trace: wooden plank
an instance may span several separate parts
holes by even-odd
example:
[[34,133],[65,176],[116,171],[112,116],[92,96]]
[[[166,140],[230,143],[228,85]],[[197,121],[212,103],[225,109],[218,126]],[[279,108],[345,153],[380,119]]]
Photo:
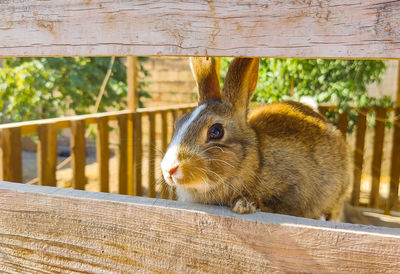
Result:
[[[161,131],[161,140],[162,152],[165,153],[167,149],[168,145],[168,111],[162,111],[161,114],[161,126],[162,124]],[[160,195],[162,199],[167,199],[169,196],[169,189],[167,185],[166,184],[162,184],[161,187],[161,193]]]
[[261,213],[237,215],[224,207],[198,205],[160,199],[153,199],[104,193],[94,193],[76,190],[61,189],[1,182],[0,190],[0,272],[76,272],[103,273],[107,272],[130,273],[154,272],[159,273],[186,273],[190,272],[227,273],[305,272],[310,273],[364,273],[399,272],[400,232],[396,229],[320,221],[275,214]]
[[135,159],[134,152],[134,115],[135,114],[132,113],[128,114],[127,127],[127,194],[129,195],[133,195],[134,193],[134,183],[135,179],[134,178],[135,174],[134,169],[134,163]]
[[356,139],[354,156],[353,183],[352,197],[351,201],[352,205],[357,206],[359,205],[360,194],[361,178],[363,166],[363,160],[365,143],[366,123],[366,119],[367,111],[364,109],[360,109],[358,112],[356,128]]
[[133,166],[134,176],[133,195],[140,196],[144,195],[143,194],[142,189],[142,164],[143,160],[142,153],[143,152],[142,145],[142,114],[140,113],[134,113],[134,128],[133,132],[134,152],[134,159]]
[[21,132],[20,128],[16,127],[17,128],[0,129],[0,180],[23,183],[22,164],[22,153],[21,136]]
[[398,202],[398,191],[399,187],[400,169],[400,124],[399,120],[400,116],[400,107],[397,107],[395,113],[392,144],[393,144],[391,154],[390,180],[390,189],[388,203],[387,201],[386,213],[389,214],[391,210],[395,210],[397,206]]
[[40,185],[47,186],[56,186],[56,177],[57,155],[57,132],[54,123],[49,123],[47,124],[42,124],[38,125],[38,138],[39,136],[38,146],[37,157],[39,181]]
[[81,119],[71,120],[71,144],[70,142],[71,150],[71,154],[72,178],[72,188],[84,190],[86,182],[85,170],[86,162],[86,151],[85,128],[85,121]]
[[174,55],[288,57],[309,58],[313,57],[344,58],[400,58],[399,44],[400,38],[397,32],[400,27],[399,1],[373,0],[360,1],[350,0],[345,2],[337,0],[313,2],[305,1],[244,1],[239,0],[189,1],[107,1],[103,0],[93,1],[82,0],[57,2],[51,1],[26,0],[22,1],[0,1],[0,56],[24,56],[127,55]]
[[127,75],[127,81],[128,93],[127,97],[128,107],[129,110],[134,111],[139,107],[138,84],[138,61],[136,56],[128,56],[127,59],[127,65],[126,63],[127,69],[126,71]]
[[346,110],[339,114],[337,126],[340,131],[341,131],[344,138],[346,139],[348,130],[348,111]]
[[149,135],[148,168],[148,191],[147,196],[153,198],[157,197],[156,196],[155,183],[155,176],[156,146],[156,135],[155,131],[156,125],[155,113],[149,113],[148,115],[149,129]]
[[375,131],[373,149],[373,156],[371,169],[372,183],[371,191],[370,196],[370,206],[374,208],[379,208],[379,197],[380,199],[379,191],[381,172],[382,161],[383,155],[383,151],[385,132],[386,114],[387,112],[385,108],[378,107],[376,110],[375,127]]
[[109,160],[110,156],[109,147],[109,134],[108,117],[98,117],[97,120],[97,125],[96,148],[96,153],[98,166],[100,189],[98,189],[102,192],[109,192]]
[[118,153],[118,194],[128,194],[127,188],[128,160],[128,141],[127,136],[128,132],[127,128],[128,124],[128,114],[125,114],[118,116],[119,140]]

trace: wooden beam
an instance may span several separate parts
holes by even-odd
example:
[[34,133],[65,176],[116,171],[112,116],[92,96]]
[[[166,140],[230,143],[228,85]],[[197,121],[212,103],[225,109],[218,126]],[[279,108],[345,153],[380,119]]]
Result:
[[21,135],[21,131],[19,127],[12,128],[0,129],[0,180],[8,181],[13,182],[23,182],[22,163],[22,152]]
[[71,158],[72,174],[73,172],[72,179],[72,188],[84,190],[86,182],[85,170],[86,162],[86,151],[85,128],[85,121],[81,119],[77,120],[71,120]]
[[320,57],[331,58],[400,58],[400,36],[397,32],[400,28],[400,5],[399,1],[375,0],[361,1],[357,0],[305,1],[243,1],[239,0],[189,1],[107,1],[103,0],[49,1],[26,0],[22,1],[0,1],[0,56],[26,56],[123,55],[177,55],[287,57],[310,58]]
[[[118,175],[119,173],[118,180],[118,194],[126,194],[128,193],[127,189],[128,183],[127,184],[128,176],[128,127],[127,129],[128,123],[128,114],[125,114],[118,116],[119,140],[118,155]],[[132,150],[129,150],[133,155]]]
[[50,272],[92,272],[96,273],[111,272],[129,273],[136,272],[210,272],[253,272],[258,273],[273,272],[321,272],[328,273],[369,272],[398,272],[400,265],[400,233],[398,229],[327,222],[274,214],[261,213],[237,215],[224,207],[189,204],[169,200],[127,196],[0,182],[0,272],[11,272],[43,271]]
[[136,111],[138,109],[139,105],[138,84],[138,61],[136,56],[128,56],[127,59],[127,71],[126,69],[127,75],[127,83],[128,91],[127,98],[128,106],[128,110],[132,111]]
[[100,189],[98,189],[102,192],[109,192],[109,160],[110,156],[109,145],[109,130],[108,121],[107,117],[98,117],[97,120],[97,125],[96,148],[96,154],[97,158]]
[[358,111],[356,130],[356,139],[355,143],[354,162],[353,175],[354,173],[353,180],[353,186],[351,202],[353,206],[358,206],[359,204],[361,185],[361,179],[363,167],[364,154],[365,142],[366,127],[367,125],[366,121],[367,111],[363,108]]
[[56,177],[57,155],[57,131],[54,123],[47,123],[38,125],[38,138],[39,136],[38,147],[37,159],[38,167],[38,173],[39,181],[40,185],[49,186],[56,186]]

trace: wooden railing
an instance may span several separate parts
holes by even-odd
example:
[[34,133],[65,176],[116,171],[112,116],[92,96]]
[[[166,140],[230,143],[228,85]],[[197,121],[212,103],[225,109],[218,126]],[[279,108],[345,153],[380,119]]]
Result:
[[[398,191],[400,172],[400,121],[399,123],[400,108],[368,107],[363,108],[352,108],[352,110],[357,112],[357,116],[355,128],[355,143],[350,145],[351,149],[354,153],[353,162],[353,187],[351,201],[353,205],[357,206],[361,205],[366,207],[385,209],[386,214],[390,214],[390,210],[399,210],[398,205]],[[361,182],[363,171],[367,169],[364,165],[364,156],[367,125],[367,116],[370,112],[375,114],[374,128],[373,151],[371,169],[371,189],[367,201],[360,201],[361,186]],[[380,188],[380,184],[384,145],[386,127],[385,124],[390,121],[392,122],[392,144],[390,160],[390,185],[389,196],[386,200],[381,198]],[[338,115],[337,122],[337,126],[345,138],[347,137],[349,122],[348,111],[344,111]],[[328,110],[337,111],[337,106],[331,106],[321,105],[318,110],[325,115]]]
[[[16,182],[22,182],[21,136],[33,134],[37,134],[39,139],[38,146],[38,181],[40,185],[51,186],[56,186],[57,146],[57,131],[63,129],[70,128],[71,132],[72,182],[72,189],[85,189],[85,171],[86,159],[85,136],[85,127],[95,124],[97,129],[96,147],[98,164],[99,188],[100,192],[109,192],[109,161],[110,157],[109,142],[109,122],[116,121],[119,129],[118,154],[118,193],[140,196],[173,198],[174,194],[165,189],[156,189],[156,161],[161,159],[161,155],[157,154],[156,142],[161,144],[159,150],[165,153],[172,131],[172,124],[180,114],[187,112],[194,108],[196,103],[169,107],[140,109],[136,112],[122,111],[67,117],[1,125],[0,130],[2,155],[0,159],[1,175],[0,180]],[[400,109],[386,108],[361,108],[363,109],[352,109],[357,111],[357,120],[355,128],[355,143],[350,146],[354,152],[353,165],[353,180],[352,205],[384,209],[388,215],[391,210],[398,210],[398,188],[400,173],[400,130],[397,118],[400,113]],[[364,165],[364,157],[367,123],[367,114],[375,112],[375,124],[373,146],[373,158],[371,168],[372,185],[368,198],[360,197],[361,189],[361,174],[369,168]],[[385,125],[387,118],[387,113],[392,113],[393,129],[390,175],[390,190],[388,199],[382,199],[380,191],[380,183],[385,134]],[[337,126],[346,138],[348,129],[348,111],[338,114]],[[321,105],[320,112],[325,114],[328,110],[337,111],[337,107]],[[143,170],[143,161],[147,161],[148,170]],[[160,133],[160,141],[156,136],[156,131]]]
[[[0,125],[1,150],[0,161],[0,180],[15,182],[22,182],[22,152],[21,137],[26,135],[37,134],[38,138],[38,148],[37,152],[38,166],[38,181],[40,185],[49,186],[56,186],[57,146],[57,130],[71,128],[71,143],[72,189],[85,189],[85,175],[86,155],[85,128],[90,125],[96,125],[97,132],[96,141],[97,162],[99,167],[98,172],[101,192],[109,192],[109,160],[110,156],[109,143],[109,121],[117,121],[119,131],[118,154],[118,193],[141,196],[143,195],[142,182],[142,158],[147,158],[149,162],[147,196],[156,197],[155,183],[156,133],[156,117],[159,116],[161,123],[161,150],[165,151],[170,138],[172,125],[178,116],[194,108],[196,104],[187,104],[169,107],[149,108],[139,109],[135,112],[127,111],[121,111],[66,117]],[[143,139],[146,134],[142,134],[143,125],[148,125],[148,157],[143,157]],[[164,190],[162,197],[169,197],[168,193]]]

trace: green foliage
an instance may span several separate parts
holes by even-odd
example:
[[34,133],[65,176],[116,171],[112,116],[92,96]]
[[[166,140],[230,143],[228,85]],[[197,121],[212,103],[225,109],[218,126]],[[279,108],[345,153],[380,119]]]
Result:
[[[319,103],[328,103],[340,106],[338,111],[348,110],[351,105],[356,107],[373,106],[392,106],[393,102],[389,96],[378,98],[369,97],[367,93],[367,86],[372,83],[380,81],[386,67],[384,61],[372,60],[353,60],[297,59],[263,58],[260,61],[259,78],[253,101],[261,103],[268,103],[276,101],[289,100],[298,100],[303,96],[312,96]],[[223,58],[221,64],[222,69],[221,78],[224,79],[227,69],[232,58]],[[354,125],[356,114],[350,111],[349,121],[351,130]],[[333,113],[329,113],[328,118],[335,122],[337,114]]]
[[[61,58],[41,57],[39,58],[8,58],[4,63],[4,67],[0,69],[0,108],[4,111],[0,112],[0,122],[19,121],[54,117],[65,114],[72,109],[77,115],[91,112],[110,63],[110,57],[65,57]],[[107,84],[105,93],[99,107],[100,113],[108,108],[120,109],[125,108],[127,91],[126,80],[126,69],[124,63],[124,58],[116,57],[114,63],[111,76]],[[139,89],[139,97],[149,97],[149,94],[144,91],[145,83],[140,80]],[[148,73],[140,66],[139,78],[144,76]],[[143,58],[138,60],[143,61]]]

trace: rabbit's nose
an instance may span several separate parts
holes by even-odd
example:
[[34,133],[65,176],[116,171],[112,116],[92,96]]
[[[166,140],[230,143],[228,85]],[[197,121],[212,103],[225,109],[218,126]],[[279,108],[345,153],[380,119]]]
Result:
[[176,165],[174,166],[167,171],[171,177],[177,170],[178,170],[179,166],[180,165]]

